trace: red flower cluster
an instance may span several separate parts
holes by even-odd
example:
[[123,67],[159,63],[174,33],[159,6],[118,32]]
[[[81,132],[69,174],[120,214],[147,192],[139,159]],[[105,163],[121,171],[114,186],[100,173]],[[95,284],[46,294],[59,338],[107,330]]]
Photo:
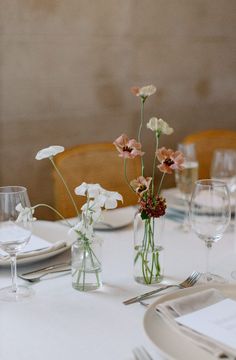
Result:
[[161,216],[165,215],[166,206],[166,202],[165,198],[159,196],[153,197],[150,195],[148,195],[147,198],[140,198],[139,204],[140,202],[140,208],[139,210],[143,219],[148,218],[155,217],[157,218]]

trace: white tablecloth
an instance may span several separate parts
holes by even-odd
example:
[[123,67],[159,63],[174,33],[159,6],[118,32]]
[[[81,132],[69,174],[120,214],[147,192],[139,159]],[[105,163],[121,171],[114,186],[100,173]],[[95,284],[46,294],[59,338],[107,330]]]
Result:
[[[133,235],[132,226],[118,231],[99,232],[104,241],[103,248],[103,287],[97,291],[85,293],[74,290],[71,285],[71,275],[58,275],[31,285],[35,291],[35,296],[24,302],[14,303],[0,302],[0,360],[6,360],[72,360],[76,359],[91,360],[124,360],[132,359],[132,349],[137,346],[144,345],[155,359],[162,359],[146,335],[142,324],[145,308],[138,304],[127,306],[122,304],[123,300],[154,288],[138,284],[133,279]],[[165,274],[176,280],[182,280],[194,270],[204,271],[205,257],[205,246],[193,233],[183,233],[173,221],[166,220],[164,233],[165,251]],[[227,232],[222,240],[213,246],[211,260],[213,267],[218,273],[230,279],[231,270],[236,269],[235,250],[235,236],[233,232]],[[10,273],[9,268],[1,268],[0,283],[2,287],[10,284]],[[49,261],[56,263],[69,258],[70,253],[65,253]],[[31,266],[19,268],[19,271],[30,270]],[[38,267],[43,266],[47,262],[42,262],[33,266]]]

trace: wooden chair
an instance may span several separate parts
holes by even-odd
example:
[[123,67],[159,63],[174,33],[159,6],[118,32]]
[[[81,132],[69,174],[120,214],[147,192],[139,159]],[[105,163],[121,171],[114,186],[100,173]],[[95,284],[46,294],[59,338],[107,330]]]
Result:
[[[55,163],[62,174],[72,194],[79,210],[85,201],[85,197],[75,195],[74,191],[75,187],[79,186],[82,182],[91,183],[98,183],[107,190],[119,192],[123,197],[123,206],[133,205],[137,203],[137,197],[130,189],[124,178],[124,167],[123,159],[119,157],[114,145],[110,143],[99,143],[95,144],[90,144],[80,145],[64,151],[64,152],[57,155],[54,159]],[[76,215],[74,208],[70,199],[61,180],[54,170],[53,176],[54,204],[55,208],[66,217],[72,217]],[[140,158],[138,157],[132,160],[128,158],[127,163],[127,176],[129,180],[136,178],[140,175]]]
[[207,130],[191,134],[185,137],[182,142],[185,143],[195,143],[196,149],[196,153],[199,164],[199,179],[210,178],[211,161],[213,156],[214,150],[219,149],[236,149],[236,131],[227,130],[223,129],[214,129],[210,130]]

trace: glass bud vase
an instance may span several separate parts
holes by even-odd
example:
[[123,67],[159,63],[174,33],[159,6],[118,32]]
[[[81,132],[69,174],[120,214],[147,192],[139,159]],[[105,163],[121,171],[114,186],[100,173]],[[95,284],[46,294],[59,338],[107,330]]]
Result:
[[162,244],[162,234],[164,226],[164,216],[157,218],[153,217],[143,220],[141,217],[140,213],[136,213],[134,220],[134,276],[135,280],[139,283],[146,284],[155,284],[159,283],[163,280],[164,270],[164,248]]
[[99,289],[102,285],[101,274],[102,268],[101,263],[101,259],[102,241],[95,234],[90,241],[86,237],[78,238],[76,242],[72,246],[71,250],[72,254],[71,264],[72,270],[72,285],[74,289],[81,291],[89,291]]

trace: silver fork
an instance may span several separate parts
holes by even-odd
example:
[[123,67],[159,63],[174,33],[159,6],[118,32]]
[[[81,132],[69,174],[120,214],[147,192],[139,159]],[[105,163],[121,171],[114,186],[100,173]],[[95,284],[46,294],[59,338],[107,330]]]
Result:
[[196,283],[199,278],[201,274],[198,272],[194,271],[189,277],[182,282],[178,284],[172,285],[168,285],[143,294],[137,296],[124,301],[123,304],[127,305],[132,304],[136,302],[138,302],[148,298],[160,292],[173,287],[178,287],[176,288],[182,289],[192,287]]
[[133,353],[134,357],[135,360],[153,360],[151,356],[143,346],[139,347],[137,347],[133,349]]

